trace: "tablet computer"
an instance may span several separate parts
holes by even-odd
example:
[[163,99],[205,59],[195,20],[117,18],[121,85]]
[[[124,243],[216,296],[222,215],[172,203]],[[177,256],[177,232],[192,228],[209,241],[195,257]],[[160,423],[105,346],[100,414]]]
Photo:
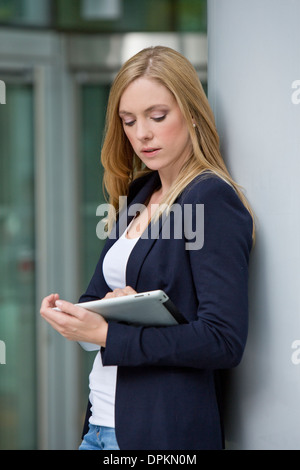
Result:
[[[76,305],[100,314],[108,321],[115,321],[122,322],[133,325],[156,326],[169,326],[187,322],[186,320],[164,291],[160,290],[156,290],[146,292],[127,295],[123,296],[80,303]],[[99,345],[83,342],[78,342],[84,349],[90,351],[99,349]]]

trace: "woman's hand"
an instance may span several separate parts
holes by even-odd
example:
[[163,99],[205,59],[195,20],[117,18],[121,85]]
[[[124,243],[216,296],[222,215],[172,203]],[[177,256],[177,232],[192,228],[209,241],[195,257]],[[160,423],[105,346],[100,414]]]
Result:
[[[102,316],[66,301],[60,300],[58,294],[51,294],[43,299],[40,311],[41,316],[57,331],[63,336],[69,340],[90,342],[105,347],[108,328],[108,324]],[[137,293],[129,285],[122,289],[116,289],[106,294],[104,299],[128,295]],[[60,310],[55,310],[57,308]]]
[[[67,339],[75,341],[84,341],[96,344],[105,347],[108,327],[108,324],[102,316],[66,301],[60,300],[58,294],[51,294],[43,299],[40,311],[41,316],[58,332]],[[54,308],[58,308],[59,310],[54,310]]]

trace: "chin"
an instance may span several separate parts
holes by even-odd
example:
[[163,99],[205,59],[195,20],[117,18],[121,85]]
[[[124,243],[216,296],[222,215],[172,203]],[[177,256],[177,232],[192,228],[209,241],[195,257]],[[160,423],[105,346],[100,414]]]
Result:
[[170,163],[162,163],[161,161],[153,159],[154,160],[149,160],[146,162],[144,162],[147,168],[151,169],[152,170],[158,170],[156,171],[162,170],[170,166]]
[[163,168],[162,165],[161,165],[157,163],[156,164],[153,162],[148,162],[150,163],[145,163],[146,167],[151,170],[156,171],[158,171]]

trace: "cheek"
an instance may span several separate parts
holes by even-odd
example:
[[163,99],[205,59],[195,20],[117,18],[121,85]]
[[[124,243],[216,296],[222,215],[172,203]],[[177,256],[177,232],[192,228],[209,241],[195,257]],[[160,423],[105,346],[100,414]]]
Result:
[[163,131],[164,136],[165,140],[169,142],[171,144],[180,141],[185,141],[189,140],[189,133],[185,123],[180,120],[175,120],[172,122],[168,123],[168,125]]
[[159,129],[159,134],[158,132],[160,139],[161,139],[165,142],[172,143],[176,138],[178,135],[178,126],[176,122],[168,122],[170,123],[166,124]]

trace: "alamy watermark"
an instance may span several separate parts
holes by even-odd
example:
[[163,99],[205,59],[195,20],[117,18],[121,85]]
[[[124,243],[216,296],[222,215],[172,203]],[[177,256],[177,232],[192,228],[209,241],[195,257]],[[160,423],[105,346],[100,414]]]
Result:
[[6,86],[4,81],[0,80],[0,104],[6,104]]
[[0,364],[6,364],[6,347],[5,342],[0,340]]
[[[145,239],[172,239],[185,239],[185,250],[198,250],[202,248],[204,244],[204,204],[174,204],[169,208],[166,206],[160,217],[160,223],[151,223],[148,230],[141,231],[140,238]],[[116,225],[115,223],[110,233],[107,232],[106,225],[106,215],[110,210],[114,215],[114,220],[116,220],[116,212],[113,206],[109,204],[100,204],[97,208],[96,215],[104,218],[97,224],[96,231],[97,237],[102,240],[107,238],[116,239],[125,232],[127,225],[127,216],[134,217],[147,208],[142,204],[132,204],[127,208],[127,196],[119,196],[119,206],[122,208],[119,219],[118,234]],[[160,205],[152,203],[150,217],[155,217],[155,212]],[[173,218],[173,223],[170,222]]]
[[294,89],[296,90],[292,93],[291,98],[292,103],[296,105],[299,104],[300,104],[300,80],[294,80],[291,85],[292,89]]
[[294,340],[291,345],[291,348],[294,350],[291,356],[291,360],[294,365],[299,365],[300,363],[300,340]]

